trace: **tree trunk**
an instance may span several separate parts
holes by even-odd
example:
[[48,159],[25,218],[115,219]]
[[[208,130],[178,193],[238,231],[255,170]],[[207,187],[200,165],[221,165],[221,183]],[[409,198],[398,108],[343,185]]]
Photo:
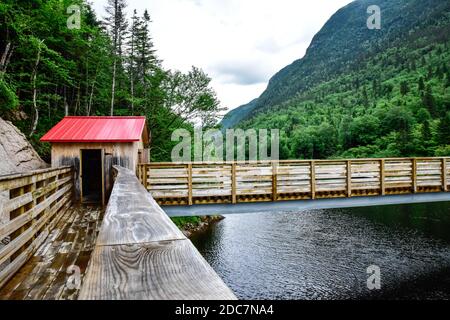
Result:
[[87,116],[90,116],[92,109],[93,98],[95,86],[99,71],[99,66],[97,63],[97,65],[94,78],[93,79],[90,91],[88,106],[87,112]]
[[131,111],[133,116],[134,114],[134,83],[133,74],[132,71],[130,76],[131,78],[130,84],[131,86]]
[[7,68],[13,52],[14,48],[15,47],[11,47],[11,43],[8,42],[2,55],[0,62],[0,79],[2,79],[3,78]]
[[65,116],[67,117],[69,114],[69,107],[67,102],[66,89],[66,85],[64,88],[64,102]]
[[32,129],[29,136],[31,137],[35,132],[36,131],[39,119],[39,112],[37,104],[37,88],[36,84],[37,76],[37,70],[40,62],[42,49],[41,46],[44,42],[44,40],[41,40],[38,44],[38,51],[36,61],[33,69],[32,78],[33,101],[34,115],[34,120],[33,124]]
[[114,114],[114,103],[115,93],[116,75],[117,61],[117,57],[114,57],[113,70],[112,88],[112,92],[111,103],[110,115],[113,116]]

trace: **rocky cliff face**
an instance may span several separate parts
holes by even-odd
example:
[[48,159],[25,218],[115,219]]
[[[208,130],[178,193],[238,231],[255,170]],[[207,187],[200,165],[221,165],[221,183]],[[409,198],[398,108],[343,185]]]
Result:
[[39,169],[46,168],[48,165],[42,160],[23,134],[12,124],[0,118],[0,175],[5,175],[29,171]]
[[[48,165],[42,160],[23,134],[12,124],[0,118],[0,176],[40,169],[48,167]],[[3,207],[9,198],[9,191],[0,192],[0,225],[9,221],[9,213],[3,211]],[[9,242],[9,237],[0,240],[0,249]],[[0,271],[6,265],[7,261],[4,265],[0,265]]]

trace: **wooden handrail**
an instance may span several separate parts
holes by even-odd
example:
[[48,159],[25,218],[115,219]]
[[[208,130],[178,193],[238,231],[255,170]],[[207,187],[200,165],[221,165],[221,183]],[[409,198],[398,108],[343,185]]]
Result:
[[70,205],[72,200],[73,184],[73,171],[71,167],[62,167],[55,169],[48,169],[0,177],[0,239],[3,243],[0,247],[0,288],[4,285],[34,253],[39,246],[47,237],[59,219]]
[[274,162],[283,164],[296,163],[309,163],[313,161],[317,163],[327,163],[340,162],[353,161],[357,162],[374,161],[379,161],[383,160],[388,161],[403,161],[415,159],[420,160],[438,160],[445,159],[450,160],[450,157],[416,157],[414,158],[402,157],[400,158],[354,158],[350,159],[346,158],[328,159],[309,159],[287,160],[269,160],[247,161],[212,161],[200,162],[196,161],[188,162],[165,162],[143,163],[138,164],[141,165],[147,165],[152,167],[165,166],[183,166],[188,164],[197,165],[221,165],[242,164],[270,164]]
[[80,300],[169,300],[190,299],[195,300],[236,299],[233,293],[223,282],[192,244],[174,224],[140,183],[133,172],[127,169],[116,166],[117,176],[95,248],[88,267],[79,296]]
[[229,162],[155,163],[141,164],[139,169],[147,172],[146,187],[159,203],[165,205],[185,205],[215,203],[227,203],[273,201],[363,196],[404,194],[422,192],[447,192],[450,188],[450,157],[423,157],[421,158],[394,158],[327,160],[293,160],[250,162]]

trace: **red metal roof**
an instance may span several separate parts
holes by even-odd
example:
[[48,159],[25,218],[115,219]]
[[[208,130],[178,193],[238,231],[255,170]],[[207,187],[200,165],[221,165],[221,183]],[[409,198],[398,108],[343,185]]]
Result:
[[146,117],[66,117],[60,122],[45,135],[40,140],[46,142],[60,143],[67,142],[132,142],[139,141],[144,136],[144,144],[148,139],[148,135],[146,127]]

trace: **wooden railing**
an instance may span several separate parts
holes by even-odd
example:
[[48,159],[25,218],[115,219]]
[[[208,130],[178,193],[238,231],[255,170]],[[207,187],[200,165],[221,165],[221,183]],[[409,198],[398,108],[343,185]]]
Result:
[[391,158],[387,159],[316,160],[308,161],[304,160],[271,162],[245,163],[234,162],[230,163],[152,163],[139,165],[137,174],[141,182],[161,205],[181,205],[275,201],[328,198],[385,195],[431,192],[446,192],[450,190],[450,158]]
[[40,170],[28,173],[0,177],[0,288],[4,285],[34,253],[39,246],[47,237],[72,200],[73,180],[73,171],[69,166],[64,168]]
[[117,175],[101,229],[80,292],[79,299],[84,300],[219,300],[236,299],[235,295],[224,283],[193,245],[174,224],[140,183],[133,171],[116,166]]

